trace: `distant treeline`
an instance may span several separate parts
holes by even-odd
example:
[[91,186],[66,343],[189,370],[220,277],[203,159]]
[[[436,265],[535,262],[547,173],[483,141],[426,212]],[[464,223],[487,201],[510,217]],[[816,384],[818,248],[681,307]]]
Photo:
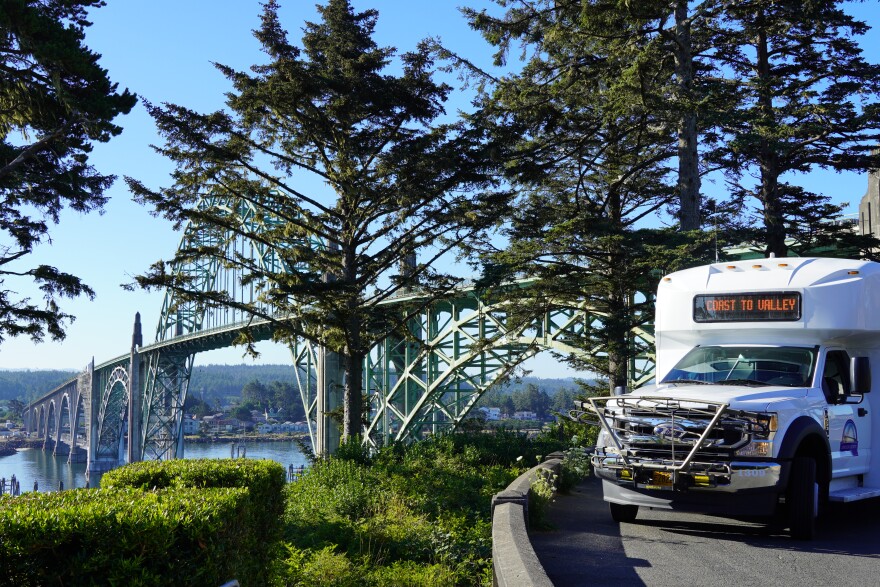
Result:
[[[241,395],[242,388],[249,382],[256,380],[266,383],[273,381],[294,381],[292,365],[210,365],[194,367],[189,389],[196,397],[215,398],[237,397]],[[0,370],[0,400],[17,399],[27,402],[48,392],[78,375],[78,371],[54,370]]]
[[0,370],[0,400],[9,400],[16,399],[25,402],[43,395],[76,376],[77,371],[57,370]]
[[249,365],[245,364],[233,365],[221,365],[212,364],[194,367],[189,388],[189,395],[212,404],[215,398],[223,400],[240,397],[244,386],[250,382],[257,381],[266,384],[276,381],[294,383],[295,379],[293,365]]
[[[240,397],[243,387],[250,382],[257,381],[268,384],[274,381],[294,383],[294,367],[290,365],[216,365],[212,364],[194,367],[189,388],[189,395],[210,402],[215,398],[222,399]],[[76,376],[77,371],[49,370],[0,370],[0,399],[18,399],[25,402],[40,396]],[[563,390],[572,390],[577,387],[572,379],[545,379],[530,376],[504,385],[498,392],[507,395],[524,390],[533,385],[552,397]]]

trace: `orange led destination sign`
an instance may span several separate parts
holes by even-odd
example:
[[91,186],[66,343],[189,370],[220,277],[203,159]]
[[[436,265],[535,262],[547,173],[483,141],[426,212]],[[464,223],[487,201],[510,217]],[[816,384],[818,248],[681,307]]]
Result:
[[738,322],[761,321],[796,321],[801,319],[801,294],[797,292],[763,292],[760,293],[699,294],[694,297],[693,317],[695,322]]

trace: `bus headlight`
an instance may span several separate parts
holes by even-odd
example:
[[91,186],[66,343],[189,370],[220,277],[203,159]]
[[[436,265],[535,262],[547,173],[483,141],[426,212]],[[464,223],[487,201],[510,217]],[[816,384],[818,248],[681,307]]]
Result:
[[751,423],[750,428],[754,438],[772,440],[778,427],[778,417],[776,413],[769,413],[756,416],[750,416],[746,419]]
[[756,457],[770,457],[772,454],[772,442],[768,440],[754,440],[736,451],[737,456]]

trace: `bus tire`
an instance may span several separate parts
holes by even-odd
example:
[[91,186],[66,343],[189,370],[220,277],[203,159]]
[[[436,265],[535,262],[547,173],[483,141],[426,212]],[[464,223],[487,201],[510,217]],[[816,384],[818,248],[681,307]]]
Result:
[[609,507],[612,519],[618,523],[629,523],[634,521],[637,516],[639,505],[620,504],[612,502],[609,502]]
[[816,476],[816,461],[809,457],[798,456],[793,460],[787,495],[790,534],[792,538],[800,540],[812,540],[816,534],[816,519],[818,515],[819,487]]

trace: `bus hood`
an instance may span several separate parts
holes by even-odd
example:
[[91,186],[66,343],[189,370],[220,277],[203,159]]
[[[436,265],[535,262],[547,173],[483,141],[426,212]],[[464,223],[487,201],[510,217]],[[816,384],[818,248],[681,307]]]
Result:
[[662,383],[639,388],[627,395],[634,397],[666,397],[698,403],[702,401],[720,402],[729,404],[730,408],[761,412],[776,411],[782,407],[780,404],[802,400],[806,397],[809,390],[805,388],[796,388],[784,386],[766,386],[756,387],[740,385],[697,384],[675,383],[668,384]]

